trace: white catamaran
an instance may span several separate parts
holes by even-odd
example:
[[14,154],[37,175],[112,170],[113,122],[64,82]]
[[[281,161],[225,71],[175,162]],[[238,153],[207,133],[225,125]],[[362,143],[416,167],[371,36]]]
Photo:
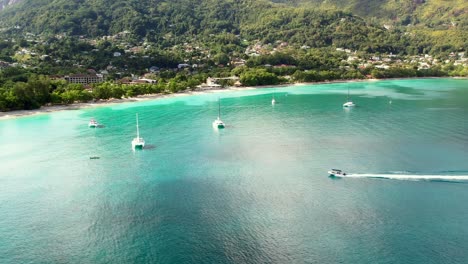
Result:
[[139,132],[138,114],[136,114],[136,123],[137,133],[137,137],[132,140],[132,148],[135,149],[139,148],[140,149],[144,148],[145,144],[145,143],[144,139],[140,137]]
[[353,107],[356,105],[350,100],[349,91],[349,85],[348,87],[347,102],[343,104],[343,107]]
[[218,129],[221,128],[225,128],[225,126],[224,122],[220,119],[221,114],[220,109],[220,100],[218,97],[218,115],[217,119],[213,122],[213,127]]

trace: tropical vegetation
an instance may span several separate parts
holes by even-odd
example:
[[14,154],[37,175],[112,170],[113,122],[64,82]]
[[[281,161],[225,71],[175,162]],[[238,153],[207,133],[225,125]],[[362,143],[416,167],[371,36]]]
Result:
[[[468,76],[467,58],[468,42],[468,8],[463,0],[443,1],[427,0],[354,0],[350,1],[338,0],[323,1],[315,0],[204,0],[200,1],[192,0],[87,0],[79,1],[57,0],[23,0],[0,12],[0,111],[31,109],[50,104],[63,104],[113,98],[120,98],[152,93],[171,93],[195,88],[209,77],[237,77],[241,85],[269,85],[297,82],[311,82],[347,79],[441,76]],[[62,76],[87,72],[102,73],[106,82],[86,86],[66,82]],[[143,75],[157,82],[144,84],[129,84],[121,80]],[[220,85],[234,85],[233,79],[221,79]]]

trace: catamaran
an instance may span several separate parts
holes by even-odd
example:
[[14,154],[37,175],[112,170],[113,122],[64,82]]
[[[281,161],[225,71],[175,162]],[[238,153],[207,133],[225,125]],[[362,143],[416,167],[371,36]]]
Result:
[[349,85],[348,87],[347,102],[343,104],[343,107],[353,107],[356,105],[350,100],[349,91]]
[[138,114],[136,114],[136,123],[137,133],[137,137],[132,140],[132,148],[135,149],[140,148],[140,149],[144,148],[145,144],[145,143],[144,139],[140,137],[139,132]]
[[220,118],[221,114],[220,109],[220,100],[218,97],[218,115],[217,119],[213,122],[213,127],[216,128],[225,128],[225,124],[224,123]]
[[93,128],[95,128],[99,126],[99,124],[96,120],[92,118],[89,122],[88,125],[88,127]]

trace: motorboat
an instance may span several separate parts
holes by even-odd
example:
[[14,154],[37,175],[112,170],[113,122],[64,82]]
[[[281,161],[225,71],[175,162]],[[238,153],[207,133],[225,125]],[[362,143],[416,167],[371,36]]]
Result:
[[338,177],[342,177],[346,176],[346,172],[345,174],[342,170],[336,169],[332,169],[329,171],[328,172],[330,176]]
[[93,128],[95,128],[99,126],[99,124],[95,119],[91,119],[88,124],[88,127]]
[[145,144],[145,143],[144,139],[140,137],[139,132],[138,114],[136,114],[136,123],[137,133],[137,137],[132,140],[132,148],[135,149],[140,149],[144,148]]

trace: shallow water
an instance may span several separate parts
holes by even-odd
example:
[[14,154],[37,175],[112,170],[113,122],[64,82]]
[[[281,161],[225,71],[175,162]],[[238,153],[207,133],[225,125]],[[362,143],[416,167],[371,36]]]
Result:
[[[40,115],[0,121],[0,263],[385,263],[466,263],[468,256],[468,183],[456,177],[468,177],[468,80],[440,79],[422,79],[330,84],[240,91],[181,97]],[[145,138],[147,148],[133,153],[130,143],[135,134],[135,113],[139,114],[141,136]],[[213,130],[211,123],[217,116],[217,98],[221,96],[222,118],[227,125],[225,130]],[[360,177],[346,178],[328,178],[327,170],[335,167]],[[357,108],[343,109],[348,87]],[[103,124],[102,128],[88,129],[87,122],[93,117]],[[444,179],[417,179],[417,175],[436,175]],[[272,107],[271,100],[273,93],[278,103]]]

